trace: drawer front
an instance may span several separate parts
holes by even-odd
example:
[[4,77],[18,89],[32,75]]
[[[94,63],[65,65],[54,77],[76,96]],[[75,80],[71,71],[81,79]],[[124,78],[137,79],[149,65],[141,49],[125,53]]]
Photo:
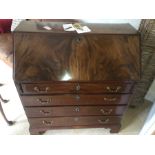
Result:
[[115,82],[111,82],[109,83],[65,83],[41,84],[22,84],[22,90],[24,94],[54,94],[75,93],[111,93],[131,93],[133,84],[131,83]]
[[100,84],[93,83],[87,84],[89,83],[83,83],[77,84],[76,88],[77,87],[79,86],[79,91],[77,92],[82,93],[108,93],[112,94],[121,93],[131,93],[132,91],[133,84],[129,83],[113,82],[111,83],[98,83]]
[[66,106],[64,107],[25,107],[25,110],[28,117],[45,117],[62,116],[80,116],[103,115],[122,115],[126,107],[127,106]]
[[55,127],[66,127],[71,126],[88,125],[98,125],[111,124],[115,124],[120,123],[121,119],[121,117],[117,116],[118,117],[114,116],[91,116],[93,117],[88,116],[86,117],[61,117],[45,118],[29,118],[29,121],[32,129],[33,127],[36,128],[45,128],[50,127],[48,128]]
[[130,96],[129,94],[119,95],[80,95],[69,95],[65,94],[67,95],[50,95],[44,96],[46,95],[28,96],[20,96],[23,104],[25,106],[50,106],[61,105],[59,106],[68,105],[123,105],[128,103],[128,100]]
[[55,83],[51,84],[47,83],[48,84],[22,84],[22,90],[24,94],[56,94],[58,93],[62,94],[67,93],[71,93],[75,92],[76,84],[74,83]]

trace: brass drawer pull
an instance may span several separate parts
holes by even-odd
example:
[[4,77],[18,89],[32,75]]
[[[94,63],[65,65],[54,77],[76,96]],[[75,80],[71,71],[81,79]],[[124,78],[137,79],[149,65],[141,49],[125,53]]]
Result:
[[74,119],[75,122],[79,121],[79,119],[80,118],[76,117]]
[[100,110],[102,113],[103,114],[107,115],[111,113],[113,110],[114,109],[100,109]]
[[81,96],[77,95],[75,96],[76,100],[79,100],[81,98],[79,97]]
[[43,110],[40,110],[40,114],[41,113],[47,116],[47,114],[48,116],[51,112]]
[[108,86],[105,88],[110,92],[116,93],[117,92],[121,89],[121,86],[117,86],[116,88],[112,88]]
[[112,102],[116,101],[116,98],[106,98],[105,96],[104,101],[108,101]]
[[40,88],[36,86],[35,88],[34,86],[34,91],[41,93],[48,92],[50,89],[50,87],[46,87],[45,90],[40,90]]
[[47,126],[52,126],[53,125],[53,121],[49,121],[43,120],[42,123]]
[[75,107],[75,111],[78,112],[80,111],[80,108],[79,107]]
[[97,121],[101,124],[105,124],[109,122],[109,119],[108,118],[104,120],[99,120]]
[[80,89],[80,85],[78,83],[76,86],[76,91],[79,91]]
[[46,99],[48,100],[37,99],[38,102],[43,105],[48,104],[52,102],[52,99],[50,98]]

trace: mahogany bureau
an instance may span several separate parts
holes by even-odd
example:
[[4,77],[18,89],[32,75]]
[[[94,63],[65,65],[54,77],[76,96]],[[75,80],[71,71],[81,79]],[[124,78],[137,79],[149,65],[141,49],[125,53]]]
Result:
[[[140,39],[139,34],[130,24],[96,24],[80,23],[83,25],[87,25],[92,31],[88,33],[64,32],[62,25],[65,23],[59,22],[52,22],[48,23],[42,22],[23,21],[16,29],[13,36],[14,42],[14,63],[13,76],[15,84],[21,100],[30,125],[30,134],[40,134],[50,129],[73,128],[94,128],[98,127],[111,128],[110,132],[113,133],[119,132],[121,125],[121,119],[128,105],[128,101],[131,95],[135,84],[140,78]],[[46,30],[42,27],[47,26],[51,27],[51,30]]]

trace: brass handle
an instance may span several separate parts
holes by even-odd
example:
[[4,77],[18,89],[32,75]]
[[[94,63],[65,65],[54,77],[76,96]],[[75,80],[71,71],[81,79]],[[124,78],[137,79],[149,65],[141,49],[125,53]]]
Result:
[[50,98],[46,99],[48,100],[37,99],[37,100],[39,103],[44,105],[52,102],[52,99]]
[[53,125],[53,121],[49,121],[43,120],[42,123],[47,126],[52,126]]
[[110,92],[115,92],[115,93],[119,91],[121,88],[121,86],[117,86],[116,88],[112,88],[108,86],[105,88]]
[[77,95],[75,96],[76,100],[79,100],[81,98],[79,97],[81,96]]
[[78,112],[80,111],[80,108],[79,107],[75,107],[75,111]]
[[79,121],[79,119],[80,118],[76,117],[75,116],[74,121],[78,122],[76,121]]
[[47,114],[48,116],[51,112],[43,110],[40,110],[40,114],[41,113],[47,116]]
[[106,98],[105,96],[104,101],[110,101],[111,102],[116,101],[116,98]]
[[99,120],[97,121],[101,124],[105,124],[109,122],[109,119],[108,118],[104,120]]
[[39,92],[39,93],[42,92],[43,93],[44,92],[48,92],[50,88],[48,87],[45,88],[45,90],[40,90],[40,88],[36,86],[35,88],[34,86],[34,91]]
[[103,114],[107,115],[111,113],[113,110],[111,109],[100,109],[100,110],[102,113]]
[[76,86],[76,91],[79,91],[80,89],[80,85],[78,83]]

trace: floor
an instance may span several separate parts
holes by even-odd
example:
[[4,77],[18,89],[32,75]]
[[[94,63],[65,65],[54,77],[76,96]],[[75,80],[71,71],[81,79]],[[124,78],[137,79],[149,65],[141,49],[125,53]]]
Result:
[[[10,120],[16,121],[16,123],[12,126],[8,126],[5,122],[0,113],[0,135],[29,135],[29,125],[22,106],[12,79],[12,72],[11,68],[6,65],[2,62],[0,60],[0,67],[1,73],[3,73],[0,77],[0,83],[6,84],[2,87],[0,87],[0,94],[5,98],[10,100],[10,102],[6,104],[2,104],[7,117]],[[117,134],[122,135],[138,135],[146,119],[148,113],[151,107],[150,103],[145,102],[145,103],[140,104],[142,105],[138,107],[133,109],[134,108],[129,108],[126,112],[124,118],[123,116],[122,124],[122,128],[120,132]],[[64,129],[58,130],[51,130],[46,132],[45,135],[62,135],[66,134],[71,135],[77,134],[75,135],[109,135],[109,129],[100,128],[97,128],[93,129],[68,129],[62,130]]]

